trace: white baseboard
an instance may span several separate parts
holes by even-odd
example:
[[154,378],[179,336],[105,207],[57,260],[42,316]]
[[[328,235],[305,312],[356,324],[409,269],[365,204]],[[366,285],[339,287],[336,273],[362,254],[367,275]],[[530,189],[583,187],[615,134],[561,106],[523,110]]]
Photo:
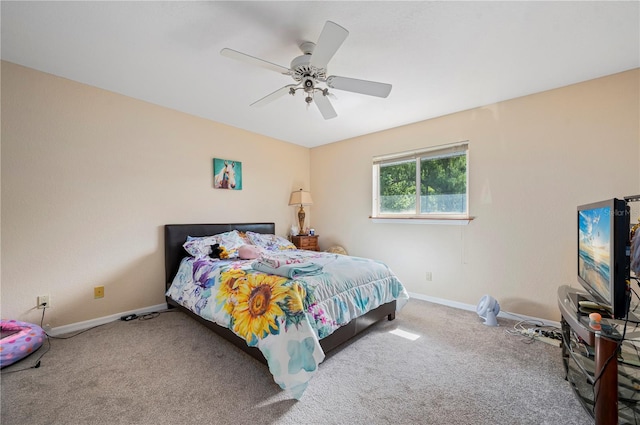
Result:
[[[456,308],[469,311],[476,311],[477,306],[444,299],[438,298],[416,293],[409,293],[410,297]],[[560,328],[560,323],[558,322],[525,315],[512,313],[504,311],[500,311],[498,317],[514,320],[523,320],[536,322],[540,322],[545,326],[551,326]]]
[[168,308],[166,303],[157,305],[119,313],[86,321],[74,323],[53,328],[49,331],[47,333],[52,336],[56,336],[72,332],[81,331],[93,327],[101,325],[118,320],[123,316],[131,314],[135,314],[140,315],[165,310]]
[[[130,314],[135,314],[140,315],[167,309],[167,303],[119,313],[107,316],[53,328],[47,333],[52,336],[56,336],[68,333],[80,331],[93,327],[105,324],[120,319],[120,317]],[[476,312],[476,305],[467,304],[449,300],[438,298],[416,293],[409,293],[409,297],[468,311]],[[514,320],[525,320],[543,323],[546,326],[560,327],[560,323],[530,316],[501,311],[497,317],[501,317]]]

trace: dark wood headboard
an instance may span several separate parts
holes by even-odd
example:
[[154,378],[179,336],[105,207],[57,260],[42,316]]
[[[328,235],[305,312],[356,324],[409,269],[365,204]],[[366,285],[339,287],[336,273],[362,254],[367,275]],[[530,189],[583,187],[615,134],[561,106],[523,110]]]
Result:
[[197,237],[213,235],[233,230],[237,230],[242,232],[251,231],[256,233],[269,234],[275,234],[275,223],[234,223],[230,224],[173,224],[165,225],[165,266],[166,286],[167,290],[178,270],[181,261],[184,257],[190,255],[182,248],[188,236]]

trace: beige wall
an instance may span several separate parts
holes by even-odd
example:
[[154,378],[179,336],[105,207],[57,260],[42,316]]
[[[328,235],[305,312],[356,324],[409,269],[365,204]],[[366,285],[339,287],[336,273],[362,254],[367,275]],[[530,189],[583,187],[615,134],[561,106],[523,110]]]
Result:
[[[45,321],[54,327],[164,303],[163,224],[172,223],[274,221],[278,234],[285,235],[294,218],[294,210],[286,205],[291,191],[301,187],[309,187],[309,149],[282,142],[8,63],[2,61],[2,171],[2,223],[1,316],[39,323],[41,311],[34,309],[37,295],[50,295],[53,303]],[[241,191],[213,190],[212,185],[212,161],[214,157],[242,160],[244,184]],[[93,286],[105,285],[105,299],[93,300]]]
[[[485,292],[497,297],[504,310],[558,321],[555,295],[558,284],[575,285],[575,205],[608,198],[640,193],[639,70],[492,105],[309,150],[22,67],[2,61],[2,85],[1,310],[0,315],[39,323],[41,311],[35,309],[37,295],[51,295],[53,306],[46,319],[53,327],[164,303],[162,228],[165,223],[275,221],[278,234],[284,235],[295,220],[295,209],[286,206],[291,189],[311,188],[315,205],[306,209],[320,237],[321,248],[341,243],[354,255],[376,258],[389,263],[412,293],[474,305]],[[460,141],[470,141],[470,206],[475,220],[467,226],[374,224],[368,219],[371,209],[371,156]],[[243,161],[245,188],[241,191],[212,190],[211,161],[215,156]],[[93,300],[93,286],[105,285],[105,299]],[[433,282],[425,282],[425,271],[433,272]],[[288,167],[274,167],[284,159]]]
[[[322,250],[333,244],[342,244],[353,255],[376,258],[386,262],[399,276],[410,292],[475,306],[484,293],[496,297],[504,310],[559,321],[556,297],[557,286],[564,284],[576,285],[576,205],[640,193],[639,83],[640,71],[636,70],[381,132],[311,149],[311,178],[314,201],[313,225],[321,236],[320,243]],[[467,226],[372,223],[369,217],[371,213],[371,160],[373,156],[455,142],[469,140],[470,213],[477,218]],[[433,281],[426,282],[426,271],[432,272]]]

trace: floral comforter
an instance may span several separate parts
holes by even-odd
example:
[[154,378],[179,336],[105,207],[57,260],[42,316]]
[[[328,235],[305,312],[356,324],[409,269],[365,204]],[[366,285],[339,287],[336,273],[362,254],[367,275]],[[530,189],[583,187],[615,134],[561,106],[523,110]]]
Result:
[[276,383],[299,399],[325,356],[318,341],[353,319],[392,300],[397,300],[397,310],[401,309],[409,298],[403,285],[385,264],[373,260],[336,254],[298,250],[291,250],[278,253],[298,262],[308,261],[323,267],[321,273],[290,279],[282,276],[265,274],[252,268],[253,260],[218,260],[189,257],[183,259],[178,272],[166,294],[178,303],[204,318],[228,328],[247,341],[248,346],[257,346],[264,355]]

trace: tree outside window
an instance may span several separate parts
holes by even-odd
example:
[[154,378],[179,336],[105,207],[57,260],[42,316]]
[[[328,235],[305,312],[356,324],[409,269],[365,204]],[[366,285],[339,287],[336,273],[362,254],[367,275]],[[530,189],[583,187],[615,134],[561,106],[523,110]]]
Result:
[[373,217],[418,217],[441,216],[466,216],[468,212],[468,165],[467,161],[468,143],[458,145],[404,153],[374,158],[374,196]]

